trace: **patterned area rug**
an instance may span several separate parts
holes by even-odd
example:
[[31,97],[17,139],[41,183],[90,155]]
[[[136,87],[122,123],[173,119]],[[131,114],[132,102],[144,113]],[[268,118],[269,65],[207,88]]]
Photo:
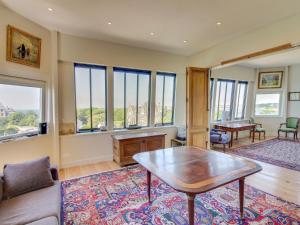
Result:
[[[177,192],[156,178],[152,176],[152,203],[148,204],[146,189],[146,171],[139,166],[133,166],[117,170],[98,174],[62,182],[62,212],[63,224],[68,225],[150,225],[187,225],[187,199],[185,194]],[[265,224],[274,225],[300,225],[300,206],[287,202],[249,186],[245,186],[245,220],[242,222],[239,215],[238,188],[237,182],[231,184],[214,190],[204,194],[197,195],[195,203],[195,222],[199,225],[223,225],[244,224],[261,225]]]
[[253,159],[272,164],[290,169],[300,171],[300,142],[289,140],[276,139],[272,139],[266,141],[237,148],[230,151],[230,153]]

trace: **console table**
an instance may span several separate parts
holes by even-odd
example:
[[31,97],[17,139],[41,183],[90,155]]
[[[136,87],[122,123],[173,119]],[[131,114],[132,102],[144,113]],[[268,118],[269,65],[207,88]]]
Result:
[[[236,134],[236,141],[238,138],[238,132],[241,131],[249,130],[253,132],[254,133],[256,125],[257,124],[239,123],[229,123],[227,124],[217,124],[216,123],[215,128],[223,130],[231,133],[231,137],[230,146],[231,148],[233,144],[233,136],[235,132]],[[253,134],[252,141],[253,143],[254,141],[254,136]]]
[[143,133],[137,133],[117,135],[112,135],[113,141],[113,157],[114,161],[118,163],[121,166],[123,166],[131,164],[136,163],[131,157],[137,153],[151,151],[165,148],[165,133],[153,132],[145,132]]

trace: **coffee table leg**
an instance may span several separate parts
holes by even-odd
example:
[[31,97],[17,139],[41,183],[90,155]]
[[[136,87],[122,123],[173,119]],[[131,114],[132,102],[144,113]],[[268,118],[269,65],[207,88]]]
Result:
[[244,207],[244,184],[245,178],[241,178],[239,181],[239,190],[240,206],[240,213],[241,219],[243,219]]
[[231,131],[231,143],[230,141],[231,148],[233,145],[233,137],[234,133],[235,132]]
[[152,201],[151,200],[151,172],[147,170],[147,188],[148,198],[148,202]]
[[187,194],[188,198],[188,207],[189,221],[189,225],[194,225],[194,206],[195,194]]

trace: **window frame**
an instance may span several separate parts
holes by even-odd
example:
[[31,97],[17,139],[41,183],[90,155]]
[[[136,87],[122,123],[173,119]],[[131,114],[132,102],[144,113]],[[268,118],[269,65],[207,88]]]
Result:
[[[18,77],[5,75],[0,74],[0,84],[16,86],[30,87],[35,88],[40,88],[41,90],[40,94],[41,94],[40,104],[41,108],[41,119],[40,123],[45,122],[46,114],[46,82],[41,80],[31,79]],[[39,131],[32,131],[30,132],[25,132],[27,133],[9,135],[2,137],[0,137],[0,142],[2,141],[24,137],[28,137],[35,136],[39,134]]]
[[[151,71],[147,70],[132,69],[128,68],[117,67],[113,67],[113,79],[115,78],[114,73],[116,72],[120,72],[124,73],[124,94],[123,92],[124,98],[124,106],[123,104],[124,110],[124,126],[122,127],[117,127],[117,129],[114,125],[114,112],[115,108],[113,103],[113,122],[112,120],[113,126],[113,130],[118,130],[127,129],[130,127],[125,123],[127,122],[126,103],[127,103],[126,98],[127,87],[126,83],[127,79],[127,73],[136,73],[137,75],[137,86],[136,105],[137,108],[136,113],[136,121],[137,123],[134,125],[141,127],[149,127],[150,125],[150,117],[151,97],[151,84],[152,80],[151,78],[152,76]],[[138,116],[139,112],[138,108],[139,98],[139,76],[142,76],[149,76],[149,80],[148,97],[148,112],[147,125],[145,126],[139,126],[138,124]],[[113,92],[113,100],[114,98],[114,90]]]
[[[263,118],[277,118],[282,117],[283,101],[283,95],[282,91],[272,91],[270,92],[259,92],[255,93],[254,108],[254,116],[260,118],[258,117]],[[279,94],[279,104],[278,115],[257,115],[256,112],[256,105],[257,95],[266,95],[269,94]]]
[[[75,117],[76,133],[80,133],[95,132],[100,131],[100,128],[93,128],[93,119],[92,121],[93,115],[92,117],[93,112],[92,107],[93,109],[92,96],[92,78],[91,80],[92,73],[92,69],[101,69],[105,71],[105,125],[106,129],[108,125],[107,116],[107,72],[107,68],[106,66],[94,65],[78,63],[74,63],[74,81],[75,101]],[[90,104],[90,108],[91,128],[89,129],[78,129],[78,122],[77,117],[78,119],[77,112],[77,100],[76,95],[77,97],[76,80],[76,67],[84,68],[88,68],[89,70],[89,90]]]
[[[243,120],[245,119],[245,115],[247,102],[248,89],[249,83],[248,81],[239,81],[241,80],[237,81],[236,94],[236,99],[234,109],[234,113],[233,111],[234,115],[233,116],[234,120]],[[238,105],[240,101],[239,100],[239,92],[240,94],[239,84],[244,84],[246,85],[245,90],[245,94],[243,99],[242,116],[240,117],[236,117],[236,113],[238,109]]]
[[[154,126],[156,127],[165,126],[174,125],[174,121],[175,107],[176,87],[176,77],[177,79],[176,73],[161,72],[157,72],[156,74],[156,78],[158,76],[163,76],[163,89],[162,98],[163,96],[162,104],[162,108],[161,123],[155,123],[155,120],[154,122]],[[172,77],[174,78],[173,83],[173,88],[172,111],[172,118],[170,123],[164,123],[163,119],[164,111],[164,106],[165,88],[165,77]],[[156,85],[155,85],[156,87],[158,86]],[[156,98],[155,101],[156,103]]]
[[[222,119],[223,118],[215,120],[214,115],[216,111],[216,103],[217,97],[218,83],[220,80],[219,87],[220,90],[221,82],[228,82],[233,84],[231,93],[230,106],[230,120],[232,120],[233,116],[234,107],[233,106],[234,103],[235,89],[236,80],[226,79],[219,79],[219,77],[216,81],[216,87],[215,85],[216,90],[215,95],[216,93],[213,108],[213,114],[212,118],[214,122],[220,122]],[[218,100],[217,105],[218,103],[217,112],[218,114],[219,110],[220,100],[220,96],[221,90],[219,93]],[[225,99],[226,99],[227,89],[227,85],[226,83]],[[224,107],[225,109],[225,104],[226,102],[225,100]]]
[[[214,82],[215,82],[214,78],[210,77],[209,81],[210,83],[209,88],[210,86],[210,92],[209,90],[210,96],[210,101],[209,99],[210,103],[210,109],[212,109],[214,91],[214,86],[215,86]],[[210,110],[212,111],[214,110]]]

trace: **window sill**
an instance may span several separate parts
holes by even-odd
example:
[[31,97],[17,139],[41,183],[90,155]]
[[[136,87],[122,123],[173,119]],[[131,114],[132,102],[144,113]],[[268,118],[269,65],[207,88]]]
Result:
[[258,118],[281,118],[284,116],[280,115],[272,115],[274,116],[270,115],[256,115],[253,117]]
[[112,135],[125,133],[134,133],[145,132],[153,130],[158,130],[172,128],[176,128],[176,126],[174,125],[165,125],[167,126],[153,127],[145,127],[138,129],[124,129],[112,130],[104,131],[90,132],[78,133],[74,134],[60,135],[60,137],[66,137],[79,136],[83,136],[100,135],[110,134]]
[[30,140],[40,138],[46,136],[48,136],[48,134],[42,134],[44,135],[36,134],[38,135],[28,136],[24,136],[9,138],[11,139],[0,140],[0,144],[12,143],[22,141]]

